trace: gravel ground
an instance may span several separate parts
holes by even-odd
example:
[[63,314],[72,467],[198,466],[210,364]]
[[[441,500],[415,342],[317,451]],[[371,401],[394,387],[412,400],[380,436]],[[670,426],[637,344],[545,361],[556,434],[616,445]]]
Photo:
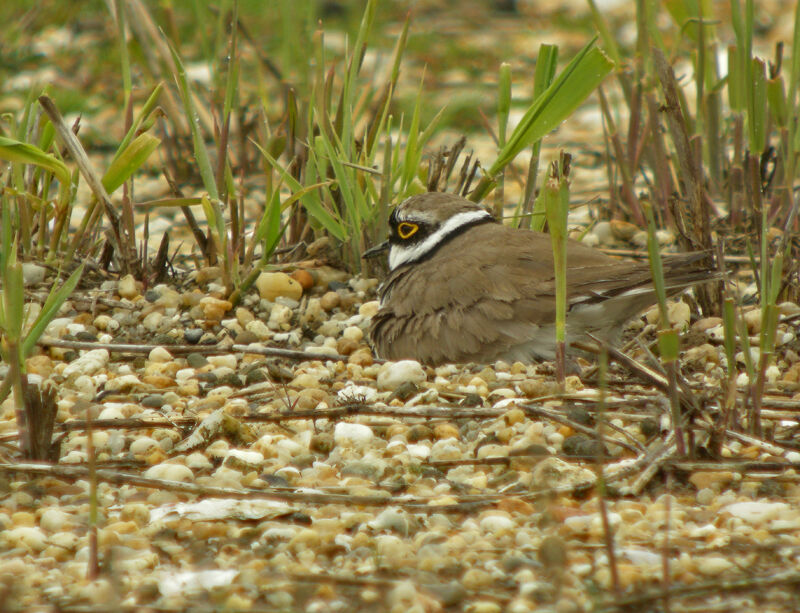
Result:
[[[672,304],[672,324],[686,331],[682,367],[687,384],[684,402],[696,404],[693,460],[679,458],[671,432],[668,397],[658,384],[613,366],[603,398],[591,365],[568,379],[564,395],[555,386],[551,365],[508,364],[425,367],[413,361],[379,363],[370,352],[364,333],[377,308],[375,279],[347,278],[333,268],[309,265],[290,272],[266,273],[237,309],[222,299],[213,268],[188,275],[185,290],[163,285],[145,291],[128,277],[79,292],[46,331],[51,344],[28,361],[32,381],[56,385],[60,461],[55,465],[0,465],[0,588],[7,610],[114,608],[134,610],[224,610],[553,611],[620,610],[620,605],[663,611],[665,589],[675,610],[797,610],[800,564],[796,434],[800,364],[792,319],[800,308],[786,303],[779,335],[781,350],[762,409],[767,437],[726,434],[720,456],[709,460],[724,400],[724,360],[718,319],[694,319],[684,301]],[[86,418],[91,416],[97,471],[99,579],[88,581],[90,500]],[[0,412],[0,441],[10,444],[17,430],[12,405],[7,399]],[[640,339],[652,341],[658,318],[654,310],[631,326]],[[295,350],[292,359],[267,355],[272,347]],[[111,343],[137,344],[139,351],[108,351]],[[746,318],[756,335],[757,317]]]
[[[737,357],[736,394],[729,394],[720,320],[695,316],[690,297],[671,305],[669,322],[683,332],[681,409],[692,412],[692,457],[678,455],[663,380],[630,364],[611,366],[604,395],[591,363],[558,390],[551,364],[507,364],[424,367],[414,362],[380,363],[371,354],[365,334],[376,307],[376,279],[354,278],[321,262],[307,261],[264,276],[238,308],[226,302],[218,268],[179,270],[171,283],[146,289],[131,279],[89,278],[47,330],[48,342],[27,362],[31,382],[56,390],[58,462],[49,466],[17,464],[15,415],[10,399],[0,405],[0,611],[210,610],[317,611],[679,611],[800,611],[800,509],[798,424],[800,365],[796,304],[782,304],[775,365],[768,370],[761,437],[742,434],[749,386],[741,353]],[[495,85],[474,75],[497,69],[492,50],[510,48],[518,91],[528,91],[532,53],[543,40],[573,50],[585,44],[584,31],[566,31],[562,22],[587,17],[584,1],[562,2],[555,18],[534,2],[517,2],[521,14],[487,25],[481,2],[462,13],[436,14],[439,1],[431,0],[415,19],[416,31],[445,33],[431,38],[429,55],[456,43],[470,60],[447,72],[431,64],[426,83],[436,108],[466,92],[478,100],[466,108],[493,108]],[[545,143],[546,157],[562,147],[577,155],[573,199],[585,203],[607,194],[606,170],[597,154],[602,130],[597,103],[591,100]],[[791,40],[787,4],[763,1],[758,54],[771,58],[772,40]],[[623,222],[599,222],[583,239],[592,246],[641,250],[643,233]],[[89,453],[96,457],[98,579],[87,579],[92,547]],[[632,41],[630,3],[601,2],[620,41]],[[25,271],[34,310],[49,289],[48,272],[32,264]],[[631,323],[628,335],[652,344],[659,322],[656,310]],[[120,129],[116,113],[84,117],[89,134]],[[137,195],[144,200],[170,193],[163,181],[137,179]],[[149,220],[154,246],[166,230],[182,231],[176,221],[165,216]],[[469,138],[478,158],[491,161],[497,148],[486,135]],[[72,49],[88,49],[102,31],[69,33]],[[759,312],[745,313],[751,344],[758,346]],[[745,304],[753,303],[753,279],[737,279]],[[416,92],[423,61],[401,75]],[[62,87],[87,88],[68,65]],[[637,345],[627,352],[638,364],[651,364]],[[246,205],[259,208],[264,196],[251,189]],[[67,30],[53,29],[38,40],[59,39]],[[519,187],[506,183],[507,201],[512,202]],[[585,207],[572,217],[577,224],[588,221]],[[675,237],[663,232],[659,237],[668,249]],[[461,132],[436,137],[449,145]]]

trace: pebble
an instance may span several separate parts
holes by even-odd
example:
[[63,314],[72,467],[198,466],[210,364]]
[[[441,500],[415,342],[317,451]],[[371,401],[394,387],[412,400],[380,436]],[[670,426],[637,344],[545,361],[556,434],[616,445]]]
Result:
[[307,290],[311,288],[314,284],[314,280],[312,275],[306,270],[302,269],[297,269],[290,274],[291,278],[300,284],[303,290]]
[[717,576],[730,570],[735,567],[735,563],[725,557],[715,556],[709,557],[702,557],[698,559],[696,563],[699,572],[706,576]]
[[361,424],[345,422],[340,422],[335,425],[333,438],[337,446],[351,446],[362,447],[370,443],[374,437],[372,429],[368,426]]
[[71,516],[62,510],[57,508],[48,508],[43,511],[38,523],[42,529],[48,532],[62,532],[71,528],[74,524]]
[[391,391],[396,389],[402,384],[408,382],[418,385],[426,381],[427,377],[425,372],[420,363],[414,360],[402,360],[395,362],[386,362],[378,373],[377,381],[378,389]]
[[745,501],[728,505],[720,509],[720,513],[727,513],[745,522],[752,524],[761,524],[785,514],[790,508],[788,504],[783,502],[755,501]]
[[41,552],[47,545],[47,538],[44,532],[41,528],[34,526],[15,526],[4,531],[0,538],[4,542],[7,550],[19,547],[35,553]]
[[189,344],[197,344],[203,336],[203,330],[198,328],[191,328],[184,331],[184,337],[185,341]]
[[139,292],[135,278],[131,274],[127,274],[118,281],[117,291],[120,297],[128,299],[133,299],[139,296]]
[[370,318],[374,316],[378,311],[380,307],[380,303],[377,301],[372,301],[364,303],[360,306],[358,312],[361,317],[365,318]]
[[47,270],[45,267],[32,262],[22,262],[23,283],[26,286],[42,283],[45,279]]
[[155,479],[184,482],[194,482],[194,474],[191,469],[184,465],[168,463],[161,463],[150,467],[144,474],[145,477]]
[[299,282],[283,272],[262,272],[256,280],[255,284],[261,298],[266,300],[273,301],[280,296],[288,297],[295,300],[299,300],[303,293],[303,287]]
[[218,322],[222,320],[226,313],[232,309],[233,305],[229,301],[216,298],[210,296],[206,296],[200,300],[199,305],[202,310],[203,316],[208,320]]
[[95,349],[87,351],[66,366],[62,374],[66,377],[82,375],[92,375],[103,369],[107,366],[110,357],[109,352],[105,349]]
[[329,312],[336,308],[341,304],[341,298],[338,292],[332,291],[327,291],[320,299],[320,306],[324,311]]

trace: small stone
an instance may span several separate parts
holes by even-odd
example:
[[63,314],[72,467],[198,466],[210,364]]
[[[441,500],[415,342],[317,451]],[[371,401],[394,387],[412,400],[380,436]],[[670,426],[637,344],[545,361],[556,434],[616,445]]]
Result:
[[511,409],[504,414],[503,419],[507,425],[512,426],[525,420],[525,413],[521,409],[514,407],[516,408]]
[[427,589],[437,597],[442,606],[450,608],[459,605],[467,596],[467,591],[458,581],[453,581],[447,584],[432,584]]
[[614,236],[611,227],[611,223],[608,221],[600,221],[593,226],[592,233],[597,237],[599,242],[604,245],[609,245],[613,242]]
[[351,462],[342,467],[341,472],[340,470],[342,476],[354,476],[376,482],[382,477],[384,471],[384,467],[370,462],[357,461],[355,462]]
[[103,331],[114,332],[119,329],[120,325],[118,321],[107,315],[99,315],[94,319],[93,324],[98,330]]
[[329,291],[324,294],[320,299],[320,306],[324,311],[328,312],[334,309],[340,305],[341,299],[340,295],[334,291]]
[[359,315],[365,318],[370,318],[374,316],[378,311],[380,307],[380,303],[377,301],[373,301],[362,304],[359,308]]
[[622,241],[628,241],[632,239],[635,234],[639,231],[638,227],[632,223],[615,219],[610,221],[610,226],[611,232],[615,239]]
[[129,449],[130,453],[135,457],[145,455],[155,449],[160,447],[158,441],[157,441],[151,437],[144,436],[138,438],[131,443]]
[[341,355],[350,355],[357,350],[360,346],[358,342],[351,339],[346,338],[342,338],[337,341],[336,348],[337,352]]
[[104,349],[95,349],[86,352],[66,366],[62,374],[66,377],[77,375],[93,375],[106,367],[110,358],[108,350]]
[[442,423],[436,425],[433,430],[434,437],[438,440],[442,440],[450,438],[460,439],[460,432],[452,423]]
[[517,528],[516,522],[504,515],[496,514],[491,514],[484,517],[480,520],[480,527],[484,532],[488,532],[496,536],[511,532]]
[[[463,574],[461,582],[466,590],[477,591],[488,588],[492,585],[495,581],[490,573],[484,570],[477,568],[470,568]],[[498,606],[498,611],[500,610]]]
[[424,382],[427,378],[424,370],[420,363],[414,360],[402,360],[395,362],[389,362],[384,365],[378,375],[377,384],[379,389],[392,391],[396,389],[404,382],[411,382],[418,385]]
[[670,325],[681,330],[688,328],[691,312],[689,305],[682,301],[677,301],[668,305],[668,317]]
[[235,344],[245,345],[249,345],[255,343],[257,343],[261,340],[256,334],[249,330],[244,330],[236,334],[235,339]]
[[136,282],[132,274],[127,274],[119,280],[117,289],[118,293],[122,298],[132,299],[140,295],[139,293]]
[[141,406],[147,408],[159,409],[165,405],[166,401],[163,395],[159,394],[149,394],[143,398],[140,402]]
[[730,471],[695,471],[689,477],[689,482],[699,490],[709,489],[718,492],[727,487],[734,480],[734,474]]
[[412,425],[406,433],[406,439],[410,442],[415,443],[422,440],[431,440],[433,437],[433,432],[429,427],[422,424]]
[[696,562],[698,571],[702,574],[708,576],[714,576],[719,575],[735,567],[734,563],[726,558],[719,556],[712,557],[701,557]]
[[173,357],[168,350],[162,347],[155,347],[148,356],[148,360],[152,362],[161,363],[167,363],[173,361]]
[[164,314],[158,311],[153,311],[144,317],[142,324],[146,330],[150,332],[154,332],[158,330],[162,324],[165,318]]
[[748,523],[753,524],[761,524],[779,517],[790,509],[789,504],[782,502],[756,501],[747,501],[730,504],[720,509],[719,513],[727,513]]
[[17,526],[4,531],[0,537],[6,544],[6,549],[13,549],[19,547],[24,548],[32,552],[41,552],[47,545],[47,539],[45,533],[41,528],[33,526]]
[[149,478],[183,482],[194,482],[194,475],[191,469],[184,465],[179,464],[167,463],[161,463],[150,467],[143,476]]
[[551,535],[544,538],[541,543],[537,552],[537,558],[544,568],[551,571],[563,569],[566,565],[567,561],[567,548],[566,544],[562,538],[556,535]]
[[406,401],[418,393],[419,389],[417,385],[410,381],[406,381],[396,388],[391,397],[392,399],[396,398],[402,401]]
[[198,328],[192,328],[184,331],[184,337],[185,341],[189,344],[197,344],[203,336],[203,330]]
[[281,272],[262,272],[257,279],[255,283],[261,298],[274,302],[277,297],[282,296],[297,300],[301,298],[303,291],[302,285],[297,281],[285,273]]
[[289,329],[293,313],[292,309],[282,304],[274,304],[270,312],[268,323],[269,328],[273,330]]
[[44,379],[48,378],[53,373],[53,361],[48,355],[38,355],[28,358],[25,362],[28,374],[38,375]]
[[205,285],[211,282],[214,282],[222,279],[222,268],[218,266],[211,266],[198,269],[195,278],[195,282],[199,285]]
[[391,507],[384,510],[373,520],[367,525],[378,533],[384,531],[397,533],[403,536],[408,536],[412,520],[408,513],[396,507]]
[[186,358],[188,366],[192,368],[197,369],[202,368],[208,364],[208,360],[205,356],[199,353],[189,353]]
[[296,281],[300,284],[303,290],[307,290],[311,288],[314,284],[314,280],[312,275],[306,270],[302,269],[297,269],[290,274],[291,278]]
[[60,509],[56,508],[48,508],[43,511],[39,521],[39,524],[42,529],[49,532],[63,532],[68,530],[73,524],[71,516]]
[[362,329],[356,326],[348,326],[342,333],[342,338],[354,341],[358,343],[363,339],[364,333]]
[[173,289],[164,285],[161,285],[156,288],[158,292],[158,296],[155,302],[158,306],[171,309],[175,309],[179,307],[181,302],[181,295]]
[[348,358],[348,364],[352,364],[364,367],[372,365],[374,361],[371,351],[366,348],[365,348],[354,351]]
[[312,436],[309,442],[309,448],[311,451],[326,455],[330,453],[334,446],[334,437],[327,433],[319,433]]
[[219,322],[229,310],[233,308],[232,303],[226,300],[223,300],[209,296],[206,296],[200,300],[199,306],[201,307],[204,317],[208,320]]
[[25,286],[37,284],[44,281],[47,269],[43,266],[30,262],[23,262],[22,264],[23,282]]
[[334,431],[334,440],[337,446],[345,447],[354,446],[363,446],[370,442],[374,437],[371,427],[365,425],[345,422],[340,422],[336,424]]

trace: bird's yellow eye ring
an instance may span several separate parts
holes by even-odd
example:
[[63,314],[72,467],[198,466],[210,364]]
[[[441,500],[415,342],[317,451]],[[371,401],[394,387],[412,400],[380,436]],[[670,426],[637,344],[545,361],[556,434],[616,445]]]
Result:
[[406,222],[402,222],[397,226],[397,231],[400,238],[405,240],[411,237],[418,231],[419,227],[417,224]]

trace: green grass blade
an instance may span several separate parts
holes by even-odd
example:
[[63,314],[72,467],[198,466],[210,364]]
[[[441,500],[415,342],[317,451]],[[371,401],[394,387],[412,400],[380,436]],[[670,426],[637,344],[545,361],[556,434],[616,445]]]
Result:
[[113,192],[132,176],[147,160],[153,152],[157,149],[161,142],[158,138],[147,133],[142,133],[128,147],[115,157],[102,179],[103,185],[109,194]]
[[66,165],[51,154],[46,153],[37,147],[33,145],[15,140],[4,136],[0,136],[0,158],[13,163],[26,164],[32,164],[48,170],[54,174],[62,184],[68,185],[70,182],[70,173]]
[[[323,207],[322,203],[310,193],[305,195],[302,199],[303,204],[306,208],[309,214],[315,219],[332,235],[339,240],[344,241],[347,235],[346,229],[340,220],[335,217]],[[302,190],[303,186],[282,167],[278,161],[274,158],[262,147],[256,143],[256,146],[272,167],[279,173],[280,179],[286,183],[293,192],[298,192]]]

